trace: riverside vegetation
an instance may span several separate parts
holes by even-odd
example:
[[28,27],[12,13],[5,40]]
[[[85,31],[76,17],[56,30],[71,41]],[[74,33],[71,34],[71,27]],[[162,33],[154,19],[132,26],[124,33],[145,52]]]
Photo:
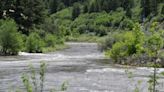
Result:
[[[156,83],[156,68],[160,66],[160,67],[164,67],[163,59],[164,55],[164,0],[6,0],[1,0],[0,5],[0,55],[18,55],[19,51],[25,51],[31,53],[40,53],[65,48],[64,41],[79,41],[98,42],[101,50],[103,51],[107,57],[111,58],[114,63],[129,65],[142,66],[149,66],[154,67],[154,79],[152,84],[155,85]],[[28,82],[27,77],[24,76],[23,78],[26,88],[30,86]],[[31,92],[31,87],[27,91]]]
[[[32,53],[39,52],[44,52],[49,51],[63,47],[65,41],[79,41],[100,42],[102,49],[109,54],[107,54],[116,61],[118,62],[120,57],[123,58],[130,56],[134,56],[134,54],[138,53],[139,44],[143,46],[144,42],[135,42],[135,36],[140,35],[141,32],[145,38],[145,40],[148,40],[147,36],[151,35],[150,28],[153,23],[158,23],[155,29],[162,38],[163,40],[163,31],[164,9],[164,5],[163,0],[123,0],[125,1],[117,0],[28,0],[18,0],[10,1],[2,0],[0,3],[0,17],[1,21],[0,26],[1,33],[2,35],[0,44],[1,48],[1,55],[17,55],[19,51],[24,51]],[[128,52],[123,52],[118,54],[125,54],[127,55],[114,56],[114,54],[110,54],[108,53],[113,47],[112,53],[117,53],[116,49],[129,44]],[[128,43],[123,42],[129,38],[133,39]],[[142,29],[137,28],[140,26]],[[135,35],[135,30],[137,34]]]

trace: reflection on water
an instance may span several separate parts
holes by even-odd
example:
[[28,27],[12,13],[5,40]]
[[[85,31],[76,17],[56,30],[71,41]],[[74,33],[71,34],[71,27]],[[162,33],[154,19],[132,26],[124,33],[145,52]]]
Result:
[[[70,48],[60,51],[48,53],[40,54],[33,54],[22,52],[19,53],[19,56],[1,57],[0,58],[0,92],[5,92],[10,89],[14,89],[18,87],[22,87],[20,77],[23,72],[27,72],[28,70],[28,66],[31,62],[37,69],[39,67],[40,63],[40,61],[44,61],[47,62],[48,66],[46,80],[45,92],[50,89],[54,89],[54,87],[59,87],[59,85],[65,81],[69,81],[69,87],[67,91],[68,92],[131,92],[134,88],[135,83],[137,83],[137,80],[144,80],[142,84],[143,88],[142,88],[141,92],[147,92],[147,88],[146,90],[147,85],[146,80],[147,82],[147,76],[151,73],[151,69],[143,68],[132,68],[128,70],[133,71],[135,75],[134,79],[134,83],[130,83],[130,82],[125,73],[126,68],[123,68],[117,67],[113,65],[112,64],[109,59],[105,59],[103,53],[99,51],[98,50],[97,44],[93,43],[67,43],[70,47]],[[160,73],[164,70],[160,69]]]

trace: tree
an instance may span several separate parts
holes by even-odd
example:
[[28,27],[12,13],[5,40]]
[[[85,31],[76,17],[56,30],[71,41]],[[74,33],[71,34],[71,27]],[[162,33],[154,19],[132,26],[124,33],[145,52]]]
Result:
[[79,16],[80,14],[80,8],[78,3],[75,3],[73,6],[72,14],[72,18],[73,20]]
[[8,20],[1,20],[0,23],[0,54],[3,55],[17,55],[18,53],[21,49],[23,41],[22,42],[21,34],[17,32],[17,28],[18,30],[16,23],[15,24],[14,20],[6,19]]
[[88,11],[88,5],[86,3],[83,8],[83,13],[87,13]]
[[99,2],[98,0],[94,0],[93,2],[92,0],[89,11],[90,13],[93,12],[99,12],[100,11],[100,7]]
[[58,4],[59,2],[56,0],[51,0],[50,3],[50,12],[51,14],[57,12]]
[[118,63],[120,63],[121,60],[125,58],[129,57],[136,54],[136,55],[138,54],[139,55],[145,52],[143,48],[145,41],[145,34],[141,31],[140,26],[139,24],[136,24],[135,27],[134,27],[132,32],[127,32],[123,33],[120,35],[121,41],[117,41],[112,47],[111,50],[107,51],[107,55],[108,55]]
[[134,0],[123,0],[123,2],[121,6],[123,7],[126,12],[126,14],[129,18],[130,17],[132,16],[132,12],[131,9],[134,5]]
[[148,54],[151,58],[151,62],[153,63],[154,73],[151,77],[151,79],[149,81],[150,85],[148,86],[150,86],[149,90],[152,92],[156,92],[157,91],[156,89],[157,83],[158,85],[157,79],[158,75],[157,77],[157,71],[156,67],[157,69],[159,65],[157,64],[161,63],[161,61],[159,55],[160,50],[162,49],[164,45],[163,41],[164,41],[162,37],[156,28],[158,24],[157,22],[156,22],[152,24],[150,30],[150,36],[148,37],[147,44],[147,48],[148,46],[147,51]]
[[44,4],[43,0],[2,0],[0,3],[0,18],[4,18],[8,17],[14,19],[18,25],[19,26],[19,30],[23,31],[22,32],[22,33],[27,34],[29,33],[29,29],[31,29],[34,25],[38,25],[44,22],[44,20],[47,15],[46,9],[45,6],[45,2]]
[[42,52],[42,49],[44,45],[44,43],[41,38],[37,33],[31,33],[27,39],[26,44],[26,51],[32,53],[38,53]]
[[157,8],[158,4],[157,0],[141,0],[141,6],[143,10],[142,13],[143,18],[148,17],[150,14],[154,16],[157,14]]
[[13,17],[18,24],[20,29],[20,31],[21,29],[23,33],[27,34],[29,33],[29,29],[31,29],[34,25],[38,25],[43,23],[44,22],[46,17],[46,13],[45,6],[43,0],[17,0],[16,3],[16,11],[14,16]]
[[57,11],[59,11],[65,8],[66,7],[63,2],[60,2],[57,8]]
[[162,13],[164,16],[164,4],[161,11],[161,15]]

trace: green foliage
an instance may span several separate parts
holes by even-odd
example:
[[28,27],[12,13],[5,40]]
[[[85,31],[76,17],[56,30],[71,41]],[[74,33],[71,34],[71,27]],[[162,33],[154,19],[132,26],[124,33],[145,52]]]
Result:
[[58,3],[57,0],[51,0],[49,1],[50,5],[49,3],[50,11],[51,15],[52,14],[57,12],[58,7]]
[[104,37],[99,37],[88,34],[83,34],[81,35],[72,36],[68,36],[66,37],[66,41],[80,42],[97,42],[97,43],[101,41]]
[[33,92],[32,85],[30,83],[29,76],[28,76],[25,74],[23,74],[21,78],[22,78],[22,80],[27,92]]
[[162,49],[164,46],[164,41],[160,32],[160,31],[157,30],[156,26],[158,25],[156,21],[155,23],[153,23],[150,30],[150,34],[147,40],[147,46],[146,44],[147,48],[147,51],[150,56],[156,56],[157,53],[158,55],[158,51]]
[[112,25],[115,27],[119,27],[121,22],[125,16],[125,12],[126,13],[123,9],[124,8],[117,8],[117,10],[116,11],[111,13],[112,19]]
[[40,73],[39,71],[40,75],[40,89],[41,87],[40,92],[43,92],[44,86],[45,76],[46,68],[46,64],[43,62],[40,66]]
[[126,18],[121,22],[121,28],[125,30],[125,29],[128,30],[132,30],[134,26],[134,22],[130,19]]
[[17,32],[17,28],[18,30],[16,23],[15,24],[14,20],[6,19],[8,20],[0,20],[0,54],[3,55],[17,55],[20,50],[21,50],[22,44],[23,43],[21,34]]
[[95,14],[93,13],[94,14],[89,15],[91,14],[86,14],[82,15],[75,20],[71,25],[71,29],[74,29],[72,30],[76,29],[79,33],[83,34],[84,33],[95,33],[97,35],[104,35],[108,33],[106,33],[107,29],[107,28],[103,26],[98,26],[94,24],[97,24],[93,22],[96,22],[98,20],[98,16],[100,16],[100,14],[96,14],[95,12]]
[[[27,34],[28,34],[30,28],[31,29],[34,25],[38,25],[44,22],[44,21],[47,16],[47,11],[46,13],[45,6],[43,0],[27,0],[29,1],[25,0],[9,0],[11,1],[2,0],[0,4],[0,12],[1,10],[0,16],[2,16],[4,18],[8,17],[14,19],[18,25],[20,31],[22,31],[22,33]],[[7,13],[3,14],[4,10]]]
[[59,29],[56,23],[57,22],[54,22],[53,18],[49,17],[51,18],[47,18],[45,22],[39,26],[41,27],[39,28],[43,29],[43,35],[46,35],[44,34],[49,33],[54,34],[54,33],[59,31]]
[[61,86],[61,91],[66,91],[68,88],[68,82],[64,82]]
[[76,3],[73,5],[72,16],[72,18],[73,20],[77,18],[80,14],[81,12],[80,8],[80,4]]
[[54,19],[58,18],[56,19],[70,19],[71,21],[72,17],[72,8],[68,8],[64,9],[60,11],[59,11],[56,13],[52,15],[51,15]]
[[89,10],[88,9],[88,5],[86,4],[84,4],[83,9],[83,13],[87,13]]
[[106,55],[110,55],[111,58],[115,60],[115,62],[117,62],[118,63],[120,59],[125,58],[123,57],[128,56],[127,53],[127,45],[125,43],[121,42],[117,42],[117,43],[113,45],[112,49],[108,52],[107,50]]
[[[144,34],[140,29],[140,25],[138,24],[137,23],[135,27],[134,27],[132,32],[126,32],[116,35],[117,39],[117,41],[116,39],[114,43],[113,41],[112,43],[110,39],[109,42],[110,42],[114,45],[112,45],[112,48],[111,47],[111,45],[109,45],[110,47],[108,48],[111,48],[111,50],[109,50],[105,53],[107,53],[107,56],[109,56],[117,62],[123,58],[125,58],[129,56],[131,56],[135,54],[140,54],[145,52],[144,49],[144,45],[145,43],[144,38],[145,40]],[[107,44],[109,44],[108,42]]]
[[37,53],[42,52],[42,49],[44,45],[44,43],[41,38],[37,33],[31,33],[27,39],[26,44],[26,51],[31,53],[35,53],[36,52]]
[[[21,78],[22,78],[22,81],[26,90],[26,92],[43,92],[44,88],[45,77],[46,69],[46,65],[43,61],[40,65],[39,76],[40,74],[39,80],[37,80],[36,71],[32,65],[28,66],[30,67],[30,70],[31,74],[29,75],[25,73],[23,74]],[[40,85],[37,84],[40,83]]]
[[164,4],[161,11],[161,14],[164,14]]
[[99,12],[100,10],[100,4],[98,0],[92,0],[89,10],[90,13],[95,12]]
[[57,39],[55,35],[50,34],[46,34],[45,39],[46,47],[54,47],[57,41]]

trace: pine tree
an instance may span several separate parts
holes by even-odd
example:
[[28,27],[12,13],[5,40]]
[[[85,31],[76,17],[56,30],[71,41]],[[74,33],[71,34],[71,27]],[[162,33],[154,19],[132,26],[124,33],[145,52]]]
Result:
[[73,20],[79,16],[80,14],[80,8],[78,3],[75,3],[73,6],[72,14],[72,18]]
[[83,8],[83,13],[87,13],[88,11],[88,5],[86,3]]
[[162,13],[164,16],[164,4],[161,11],[161,15]]
[[100,10],[100,6],[98,0],[95,0],[91,3],[89,11],[90,13],[93,12],[99,12]]
[[28,34],[29,29],[33,27],[34,25],[38,25],[43,23],[46,16],[46,11],[44,3],[42,0],[17,0],[16,3],[16,11],[15,16],[13,16],[16,21],[19,24],[20,28],[18,29],[22,30],[23,33]]
[[56,0],[51,0],[50,3],[50,12],[51,14],[57,12],[58,5],[58,1]]
[[134,0],[123,0],[122,5],[121,5],[124,9],[126,11],[126,15],[129,17],[133,16],[132,15],[132,11],[131,10],[134,5]]
[[0,3],[0,18],[8,17],[12,17],[11,16],[14,12],[14,6],[15,0],[1,0]]

